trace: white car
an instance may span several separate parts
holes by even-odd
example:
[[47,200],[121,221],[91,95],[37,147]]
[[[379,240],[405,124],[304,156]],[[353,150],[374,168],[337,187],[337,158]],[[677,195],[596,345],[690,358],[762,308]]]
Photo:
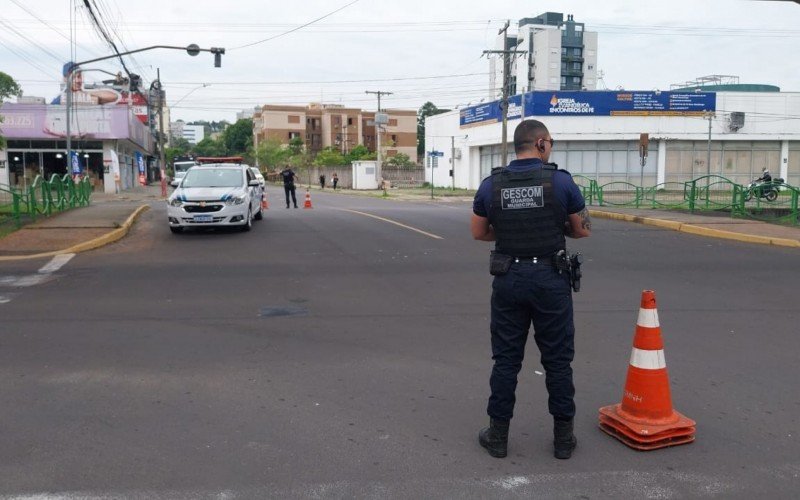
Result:
[[262,173],[257,168],[253,167],[249,167],[251,171],[256,178],[260,183],[262,187],[262,189],[265,185],[265,179]]
[[253,219],[258,220],[263,219],[262,208],[263,188],[247,165],[229,164],[206,164],[193,166],[187,173],[167,200],[168,219],[170,230],[174,233],[179,233],[185,228],[239,226],[244,232],[251,229]]
[[169,185],[176,187],[180,184],[180,182],[190,168],[198,164],[194,161],[176,161],[173,165],[173,178]]

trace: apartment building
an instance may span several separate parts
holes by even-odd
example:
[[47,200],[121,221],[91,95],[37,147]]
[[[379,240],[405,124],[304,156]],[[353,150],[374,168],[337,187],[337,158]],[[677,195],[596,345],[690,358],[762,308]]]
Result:
[[[509,95],[515,95],[524,91],[549,90],[596,90],[598,78],[597,60],[598,40],[596,32],[586,31],[584,23],[575,22],[573,15],[568,15],[566,21],[561,13],[547,12],[536,17],[519,19],[516,33],[504,33],[499,35],[495,43],[495,49],[525,51],[510,58]],[[503,79],[503,56],[489,58],[490,70],[490,89],[489,96],[493,99],[501,96]]]
[[[312,154],[329,147],[339,149],[342,153],[346,153],[356,146],[362,145],[371,151],[375,151],[377,140],[375,121],[375,112],[365,111],[340,105],[312,103],[306,106],[263,105],[253,116],[254,126],[254,144],[257,148],[259,142],[271,139],[287,145],[293,138],[300,138]],[[396,110],[391,109],[381,111],[388,116],[388,123],[381,127],[381,148],[387,158],[401,153],[408,155],[412,160],[416,160],[416,119],[417,115],[415,110]]]

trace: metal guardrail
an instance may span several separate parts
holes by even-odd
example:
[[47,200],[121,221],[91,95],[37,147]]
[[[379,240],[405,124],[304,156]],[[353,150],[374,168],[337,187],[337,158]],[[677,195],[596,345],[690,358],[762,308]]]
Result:
[[579,174],[572,177],[580,189],[588,205],[680,210],[729,212],[731,216],[784,224],[799,224],[798,203],[800,188],[780,182],[776,182],[760,185],[752,189],[717,175],[709,175],[685,182],[669,182],[650,187],[637,186],[629,182],[615,181],[600,185],[593,179]]
[[68,175],[60,176],[55,174],[48,180],[38,175],[27,189],[21,190],[10,187],[0,187],[0,234],[20,228],[26,221],[35,221],[38,217],[47,216],[76,207],[89,205],[92,189],[88,177],[84,177],[76,182]]

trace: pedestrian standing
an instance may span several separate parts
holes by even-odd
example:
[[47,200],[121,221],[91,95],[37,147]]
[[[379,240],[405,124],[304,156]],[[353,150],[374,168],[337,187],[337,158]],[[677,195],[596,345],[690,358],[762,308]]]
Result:
[[321,174],[319,177],[319,181],[320,183],[321,189],[324,189],[325,187],[326,178],[325,174]]
[[535,341],[541,353],[541,362],[545,370],[549,412],[554,418],[554,457],[561,459],[569,459],[577,443],[573,430],[575,410],[573,381],[571,363],[574,357],[573,307],[569,273],[557,270],[553,256],[566,248],[565,236],[580,238],[591,235],[591,222],[581,192],[568,172],[547,164],[554,142],[544,123],[534,120],[523,120],[513,133],[516,158],[503,168],[493,169],[491,175],[482,181],[474,199],[470,233],[477,240],[495,242],[490,271],[493,275],[490,328],[493,365],[490,380],[491,394],[488,403],[489,426],[479,432],[479,443],[494,457],[506,457],[509,427],[515,403],[515,391],[530,327],[533,323]]
[[332,177],[333,189],[335,190],[337,189],[338,181],[338,177],[337,173],[333,172]]
[[286,209],[290,208],[290,196],[295,208],[298,208],[296,197],[296,190],[295,181],[297,178],[296,174],[292,171],[288,165],[280,172],[284,184],[284,188],[286,203]]

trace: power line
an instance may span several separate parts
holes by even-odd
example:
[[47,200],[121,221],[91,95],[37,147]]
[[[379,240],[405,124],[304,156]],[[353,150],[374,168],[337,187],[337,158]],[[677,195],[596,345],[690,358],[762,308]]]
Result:
[[230,50],[235,50],[252,46],[273,40],[299,30],[310,25],[315,23],[332,15],[356,3],[361,0],[354,0],[349,3],[325,15],[311,21],[305,24],[292,29],[272,37],[267,38],[259,41],[247,44],[229,49]]

